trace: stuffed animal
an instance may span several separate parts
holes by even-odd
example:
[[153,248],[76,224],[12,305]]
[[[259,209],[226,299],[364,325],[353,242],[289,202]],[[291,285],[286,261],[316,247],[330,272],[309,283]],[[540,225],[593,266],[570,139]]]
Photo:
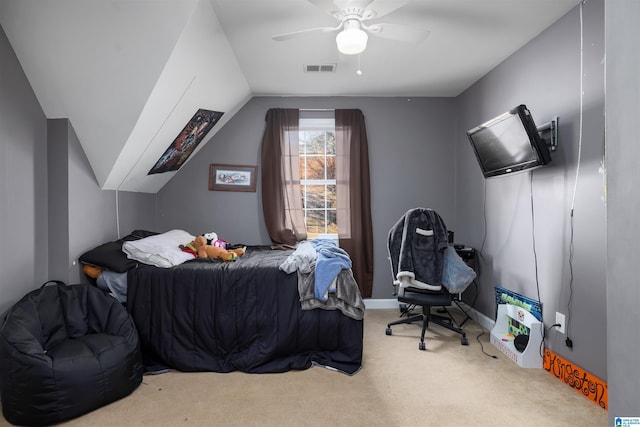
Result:
[[217,233],[213,232],[208,232],[210,233],[205,233],[202,235],[206,238],[208,246],[209,245],[214,245],[214,242],[219,239]]
[[228,242],[222,239],[218,238],[218,237],[217,233],[213,232],[203,234],[207,241],[207,244],[225,249],[229,246]]
[[103,268],[87,264],[83,264],[83,272],[88,276],[91,278],[96,279],[102,274]]
[[194,241],[187,245],[193,247],[199,258],[218,258],[224,261],[233,261],[237,259],[237,257],[243,255],[246,251],[242,248],[232,250],[228,250],[207,244],[207,239],[203,236],[198,236]]

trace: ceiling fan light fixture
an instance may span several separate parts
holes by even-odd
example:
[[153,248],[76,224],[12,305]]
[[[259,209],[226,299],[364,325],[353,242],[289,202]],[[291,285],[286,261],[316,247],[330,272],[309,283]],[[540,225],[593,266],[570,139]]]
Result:
[[344,26],[344,30],[339,33],[336,37],[336,41],[338,49],[341,53],[348,55],[353,55],[362,53],[366,49],[368,38],[367,33],[360,28],[360,23],[357,21],[347,21]]

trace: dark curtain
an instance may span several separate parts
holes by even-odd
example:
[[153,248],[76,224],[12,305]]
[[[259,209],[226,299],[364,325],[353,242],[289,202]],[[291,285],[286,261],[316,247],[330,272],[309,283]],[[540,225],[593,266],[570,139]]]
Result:
[[300,184],[299,147],[299,109],[270,109],[266,115],[266,127],[263,137],[261,154],[262,190],[262,201],[264,218],[267,230],[272,241],[277,244],[295,245],[298,241],[306,239],[306,234],[302,204]]
[[336,140],[337,151],[336,164],[336,170],[338,206],[337,219],[339,234],[339,246],[348,252],[352,260],[353,272],[363,297],[371,297],[373,284],[373,235],[372,231],[370,185],[368,146],[364,116],[359,109],[336,109],[335,114]]

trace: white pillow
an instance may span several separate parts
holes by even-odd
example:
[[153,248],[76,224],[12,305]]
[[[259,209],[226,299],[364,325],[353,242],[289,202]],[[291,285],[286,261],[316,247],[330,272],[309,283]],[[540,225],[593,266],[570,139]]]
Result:
[[178,245],[186,245],[196,238],[183,230],[171,230],[171,231],[137,240],[124,242],[121,249],[126,253],[128,258],[147,264],[165,268],[180,264],[190,259],[193,259],[193,255],[180,249]]

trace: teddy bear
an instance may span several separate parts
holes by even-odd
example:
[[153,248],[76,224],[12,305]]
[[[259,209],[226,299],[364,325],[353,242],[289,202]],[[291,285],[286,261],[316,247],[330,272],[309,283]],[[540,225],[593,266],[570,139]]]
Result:
[[244,248],[240,248],[232,250],[227,250],[220,247],[209,245],[207,244],[207,240],[205,236],[197,236],[194,241],[189,243],[186,247],[193,249],[198,258],[218,258],[224,261],[233,261],[237,259],[237,257],[243,255],[245,252]]

